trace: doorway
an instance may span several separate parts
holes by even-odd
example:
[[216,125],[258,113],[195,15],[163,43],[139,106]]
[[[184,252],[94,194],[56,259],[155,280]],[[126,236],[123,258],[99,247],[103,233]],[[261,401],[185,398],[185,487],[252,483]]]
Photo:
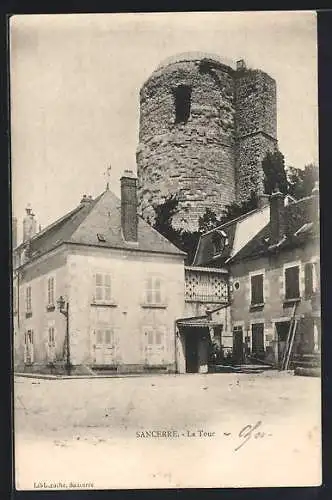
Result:
[[27,330],[29,331],[25,332],[24,339],[24,360],[25,364],[32,364],[34,361],[34,346],[33,331],[31,330]]
[[278,363],[280,364],[282,361],[284,354],[288,335],[290,326],[290,321],[283,321],[281,322],[276,322],[276,327],[278,338]]
[[115,337],[113,329],[109,328],[101,328],[95,331],[96,336],[95,347],[95,365],[113,365],[115,362],[115,356],[116,350],[115,341]]
[[233,329],[233,353],[234,363],[239,365],[244,363],[244,355],[243,334],[243,327],[241,326],[235,326]]
[[186,369],[186,373],[197,373],[199,367],[198,348],[199,338],[196,330],[188,329],[185,336],[185,349]]
[[254,357],[260,360],[264,359],[265,352],[264,347],[264,323],[255,323],[257,324],[252,324],[252,353]]

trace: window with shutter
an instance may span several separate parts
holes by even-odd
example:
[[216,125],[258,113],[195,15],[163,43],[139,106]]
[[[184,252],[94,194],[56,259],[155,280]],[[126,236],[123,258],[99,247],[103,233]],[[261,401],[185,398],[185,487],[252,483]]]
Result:
[[26,289],[26,312],[29,313],[31,312],[32,308],[32,296],[31,287],[29,284]]
[[161,278],[157,276],[149,276],[146,281],[145,298],[146,305],[147,304],[158,305],[162,304],[163,300],[163,297],[162,282]]
[[33,344],[33,332],[32,330],[28,330],[27,334],[28,338],[28,342],[31,344]]
[[47,304],[50,308],[50,306],[54,306],[54,300],[55,290],[54,292],[55,286],[55,281],[54,277],[49,277],[47,281]]
[[286,300],[289,299],[296,299],[300,297],[299,278],[299,266],[297,265],[295,266],[289,267],[285,269],[285,296]]
[[110,274],[96,273],[95,278],[95,301],[98,302],[110,302],[111,300],[111,278]]
[[154,338],[153,332],[154,331],[150,330],[146,333],[148,334],[148,338],[147,342],[149,346],[152,346],[154,344],[153,339],[154,341],[153,336]]
[[50,344],[54,344],[55,342],[55,327],[52,325],[48,327],[48,343]]
[[96,333],[96,343],[98,344],[102,344],[103,342],[103,331],[101,330],[97,330]]
[[162,338],[162,333],[158,331],[156,332],[155,333],[155,344],[157,345],[161,345],[163,343]]
[[251,304],[254,305],[263,304],[264,300],[263,287],[263,274],[259,274],[251,276]]
[[314,280],[313,282],[314,274],[314,264],[310,262],[311,263],[306,263],[304,269],[305,289],[305,295],[306,297],[310,297],[313,293],[314,289]]
[[111,281],[110,276],[111,275],[107,274],[105,275],[104,276],[104,300],[106,301],[110,301],[111,299]]
[[111,331],[110,329],[106,329],[104,334],[105,344],[112,344],[111,337]]

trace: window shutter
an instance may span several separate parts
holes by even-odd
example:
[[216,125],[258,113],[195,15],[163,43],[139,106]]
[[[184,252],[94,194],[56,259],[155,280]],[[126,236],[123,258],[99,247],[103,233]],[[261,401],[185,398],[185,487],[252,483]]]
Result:
[[103,299],[103,277],[101,273],[96,273],[95,276],[95,297],[96,301],[99,301]]
[[308,297],[313,294],[313,264],[311,263],[306,263],[304,269],[305,289],[305,296]]
[[105,274],[104,277],[104,300],[109,301],[111,300],[111,278],[110,274]]
[[156,277],[154,281],[154,301],[156,304],[160,304],[162,302],[161,287],[161,279],[158,277]]
[[264,300],[263,293],[263,274],[259,274],[261,275],[255,275],[251,277],[251,303],[254,304],[262,304]]
[[285,270],[285,285],[286,299],[290,299],[299,298],[300,295],[299,290],[299,266],[292,266],[294,267],[290,267]]

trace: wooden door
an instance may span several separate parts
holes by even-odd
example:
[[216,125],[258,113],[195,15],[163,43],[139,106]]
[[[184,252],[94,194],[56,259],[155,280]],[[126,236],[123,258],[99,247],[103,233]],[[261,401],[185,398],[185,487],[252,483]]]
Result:
[[196,333],[193,329],[188,328],[186,331],[185,344],[186,369],[186,373],[198,373],[198,337]]
[[97,329],[95,333],[96,337],[95,352],[95,363],[98,365],[112,365],[115,363],[116,353],[116,346],[114,332],[111,328],[106,328],[104,329]]
[[145,364],[153,366],[158,366],[164,364],[165,352],[165,332],[163,327],[147,327],[145,330]]
[[56,357],[56,353],[55,334],[55,328],[52,326],[48,328],[48,346],[47,344],[48,350],[48,360],[51,364],[52,363],[55,361]]
[[278,337],[278,360],[279,366],[282,361],[284,355],[286,344],[287,339],[289,331],[290,323],[289,321],[285,321],[281,322],[277,322],[276,324],[276,328]]
[[244,362],[244,351],[243,334],[243,330],[242,326],[238,326],[233,328],[233,357],[235,364],[243,364]]
[[265,350],[264,349],[264,323],[258,323],[252,325],[252,353],[255,358],[260,359],[264,359]]
[[28,330],[25,334],[24,338],[25,342],[24,349],[24,363],[29,364],[33,363],[34,359],[34,349],[33,340],[34,342],[33,336],[33,332],[32,330]]

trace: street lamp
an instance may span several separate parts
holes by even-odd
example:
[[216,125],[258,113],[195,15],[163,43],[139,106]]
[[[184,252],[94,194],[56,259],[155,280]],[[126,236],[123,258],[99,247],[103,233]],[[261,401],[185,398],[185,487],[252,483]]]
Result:
[[58,308],[61,314],[63,314],[66,318],[66,370],[68,375],[69,375],[71,371],[70,352],[69,331],[69,302],[65,300],[63,296],[62,295],[58,298],[57,302]]

